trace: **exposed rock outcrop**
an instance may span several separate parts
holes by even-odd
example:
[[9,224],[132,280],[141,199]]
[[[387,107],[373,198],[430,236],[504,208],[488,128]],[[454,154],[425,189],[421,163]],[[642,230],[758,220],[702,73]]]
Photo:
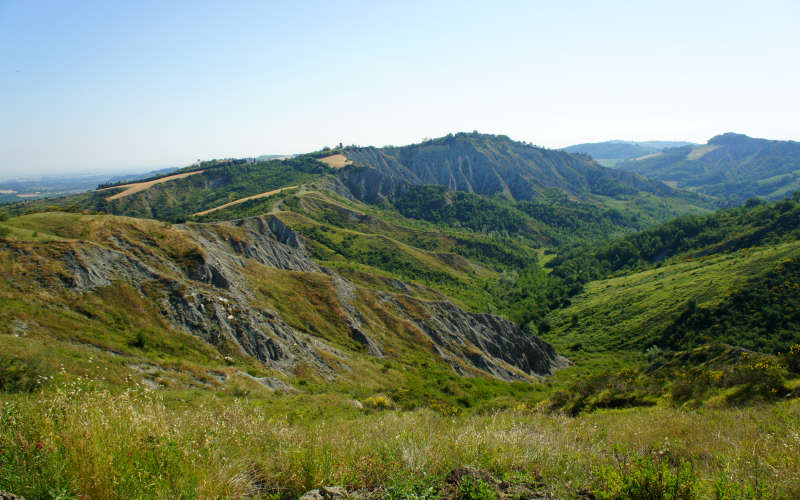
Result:
[[[557,354],[551,345],[536,337],[527,333],[512,322],[495,315],[467,312],[449,302],[430,302],[421,301],[418,303],[425,308],[427,315],[423,317],[405,316],[431,338],[443,359],[461,374],[466,375],[465,366],[471,366],[505,380],[524,379],[529,375],[544,376],[570,364],[569,360]],[[402,309],[392,295],[383,293],[383,299],[395,303],[402,315]]]
[[589,157],[536,147],[511,140],[504,136],[462,133],[407,146],[377,148],[373,147],[349,148],[343,154],[355,163],[340,170],[339,177],[357,198],[370,202],[401,192],[410,185],[441,185],[453,190],[486,195],[501,194],[511,199],[526,200],[541,197],[547,189],[556,188],[580,197],[590,193],[610,195],[620,189],[651,192],[661,195],[671,195],[674,191],[663,183],[647,180],[630,173],[600,166]]
[[[103,242],[114,248],[87,242],[71,243],[59,254],[67,272],[60,277],[64,286],[80,293],[111,285],[115,281],[124,281],[159,303],[163,317],[176,327],[194,334],[215,345],[228,341],[239,348],[241,352],[262,361],[271,368],[289,374],[301,362],[308,364],[320,375],[329,379],[346,367],[344,360],[348,357],[339,350],[296,330],[282,319],[276,311],[253,306],[249,283],[241,273],[248,260],[279,269],[312,272],[320,271],[318,266],[310,259],[296,234],[274,216],[220,224],[194,224],[174,227],[197,244],[196,248],[174,259],[164,258],[128,239],[117,236]],[[246,233],[235,238],[225,237],[227,225],[244,229]]]
[[[58,261],[62,269],[48,283],[48,287],[59,286],[72,293],[82,294],[120,282],[125,282],[158,306],[163,319],[175,328],[191,333],[214,345],[232,346],[277,371],[291,375],[301,363],[323,378],[330,379],[350,370],[348,349],[357,344],[370,356],[385,357],[386,352],[381,335],[392,334],[388,324],[375,330],[375,319],[364,321],[365,297],[376,298],[389,313],[412,325],[430,340],[431,349],[458,372],[467,375],[488,374],[506,380],[523,380],[548,374],[569,363],[548,344],[526,333],[511,322],[493,315],[470,313],[446,301],[427,302],[407,295],[359,289],[329,269],[321,269],[308,255],[301,237],[274,215],[222,223],[163,226],[144,236],[112,225],[92,241],[51,242],[47,246],[7,245],[33,265],[42,256],[32,255],[39,251]],[[257,280],[251,272],[260,265],[280,270],[317,274],[313,286],[331,287],[337,304],[326,304],[328,314],[341,314],[337,336],[340,346],[322,338],[320,332],[296,317],[291,325],[277,311],[267,308],[253,287]],[[263,383],[284,390],[270,380]],[[319,273],[326,275],[320,282]]]

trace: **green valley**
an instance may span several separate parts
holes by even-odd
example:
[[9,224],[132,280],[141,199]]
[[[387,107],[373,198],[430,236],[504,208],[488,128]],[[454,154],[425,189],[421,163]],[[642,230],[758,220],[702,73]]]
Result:
[[728,202],[599,165],[585,155],[539,148],[500,136],[461,133],[402,147],[339,147],[283,159],[210,161],[149,178],[70,196],[0,205],[0,488],[32,498],[297,498],[315,488],[320,498],[791,498],[800,492],[800,445],[796,431],[800,416],[800,290],[799,196],[717,210]]

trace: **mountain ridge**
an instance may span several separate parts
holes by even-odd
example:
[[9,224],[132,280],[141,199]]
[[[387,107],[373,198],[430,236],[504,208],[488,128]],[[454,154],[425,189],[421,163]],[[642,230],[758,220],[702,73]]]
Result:
[[675,191],[663,184],[601,166],[588,157],[536,147],[510,140],[508,137],[474,133],[460,133],[407,146],[378,148],[372,147],[363,148],[353,147],[346,148],[341,152],[355,164],[341,170],[344,181],[362,199],[377,200],[409,185],[429,184],[446,186],[450,189],[486,195],[501,195],[513,200],[526,200],[545,197],[550,189],[559,189],[573,196],[608,195],[612,196],[625,192],[644,191],[662,195],[670,195]]

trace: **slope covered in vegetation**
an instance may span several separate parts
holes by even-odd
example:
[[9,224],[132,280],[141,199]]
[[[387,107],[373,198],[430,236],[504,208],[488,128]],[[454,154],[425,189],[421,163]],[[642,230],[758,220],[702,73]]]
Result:
[[706,145],[674,148],[646,157],[618,163],[617,168],[631,171],[652,179],[674,183],[680,187],[728,199],[737,204],[753,196],[763,197],[769,199],[779,199],[800,188],[800,143],[792,141],[778,141],[752,138],[740,134],[726,133],[710,139]]
[[[364,498],[673,497],[794,497],[798,493],[796,449],[800,355],[798,332],[798,198],[707,214],[703,198],[638,190],[601,194],[588,179],[563,190],[549,187],[530,199],[470,192],[365,173],[379,170],[355,163],[333,170],[314,158],[354,151],[346,148],[280,161],[225,161],[189,167],[186,178],[164,181],[115,200],[106,199],[126,186],[61,199],[5,206],[0,217],[0,487],[35,498],[222,497],[295,498],[308,489],[336,485]],[[505,139],[465,134],[453,141],[514,168],[532,168]],[[454,149],[443,139],[412,147],[429,170]],[[546,159],[573,162],[574,172],[594,172],[590,160],[535,151]],[[371,200],[357,187],[392,187]],[[759,430],[770,424],[769,448]],[[271,195],[230,203],[276,189]]]
[[577,144],[562,149],[571,153],[580,153],[588,155],[594,158],[600,163],[605,166],[612,166],[621,161],[640,158],[649,155],[655,154],[665,149],[688,146],[692,146],[691,143],[679,141],[631,141],[614,140],[602,142]]

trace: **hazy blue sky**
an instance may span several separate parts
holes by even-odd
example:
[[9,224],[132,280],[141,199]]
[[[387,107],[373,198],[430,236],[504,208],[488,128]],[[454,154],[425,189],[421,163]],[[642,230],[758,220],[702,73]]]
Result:
[[201,158],[304,152],[340,142],[367,145],[404,144],[463,130],[496,133],[550,147],[608,139],[704,141],[726,130],[775,139],[800,139],[800,1],[782,1],[602,2],[333,1],[237,2],[0,0],[0,178],[41,174],[179,165]]

